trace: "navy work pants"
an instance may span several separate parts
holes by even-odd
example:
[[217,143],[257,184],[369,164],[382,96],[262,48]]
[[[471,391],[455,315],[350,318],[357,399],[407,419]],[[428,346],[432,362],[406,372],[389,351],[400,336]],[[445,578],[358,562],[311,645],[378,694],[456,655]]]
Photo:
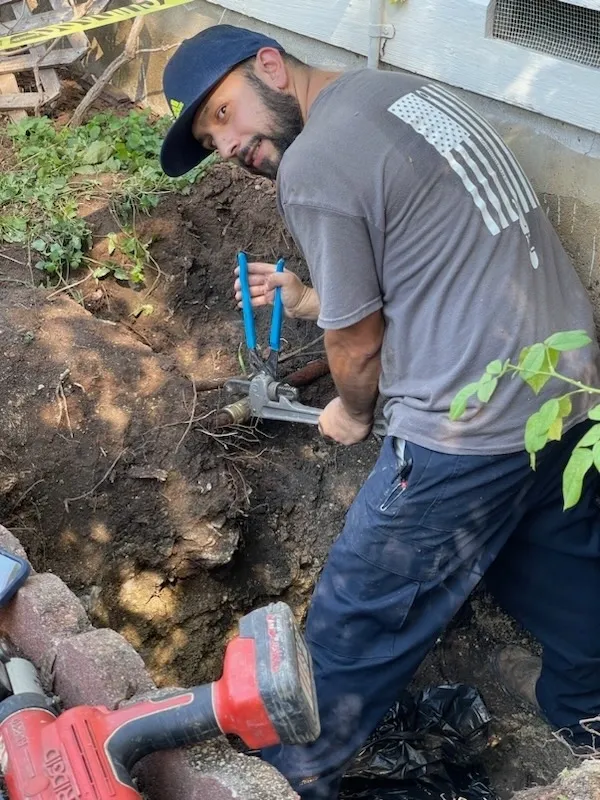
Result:
[[350,506],[343,531],[333,546],[313,596],[305,633],[313,657],[322,728],[320,739],[308,746],[279,746],[263,751],[263,757],[283,773],[304,800],[335,800],[344,768],[412,678],[418,666],[482,577],[504,608],[543,644],[543,669],[537,688],[538,701],[547,720],[556,728],[570,728],[574,741],[582,741],[583,733],[577,722],[600,713],[600,513],[596,505],[597,473],[588,475],[581,501],[570,511],[562,511],[562,474],[573,447],[589,424],[582,423],[544,449],[533,472],[527,452],[490,456],[447,455],[406,442],[403,456],[413,464],[403,477],[397,441],[388,436],[373,471]]

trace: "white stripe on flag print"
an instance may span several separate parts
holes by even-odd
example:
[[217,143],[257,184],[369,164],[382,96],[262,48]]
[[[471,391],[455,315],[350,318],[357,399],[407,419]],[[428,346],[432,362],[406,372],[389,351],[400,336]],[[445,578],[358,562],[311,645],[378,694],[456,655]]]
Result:
[[[483,144],[490,148],[490,155],[500,170],[502,179],[513,196],[512,202],[507,198],[495,173],[494,177],[508,207],[513,212],[509,215],[514,221],[518,220],[522,232],[528,243],[531,263],[535,270],[539,265],[539,257],[531,239],[531,233],[526,216],[527,212],[539,206],[539,202],[528,179],[510,150],[487,122],[478,117],[468,106],[440,87],[430,86],[416,92],[420,95],[424,94],[428,101],[432,102],[451,117],[458,124],[473,128],[472,134],[479,137]],[[476,147],[474,140],[470,139],[470,147]],[[446,96],[436,99],[436,92]],[[488,172],[492,170],[488,161]],[[527,193],[527,199],[523,193]]]
[[487,135],[491,144],[495,143],[497,148],[508,160],[516,176],[520,181],[525,190],[533,208],[539,207],[539,201],[535,192],[527,176],[516,159],[513,153],[493,127],[464,102],[454,95],[445,89],[439,86],[430,86],[433,92],[437,91],[446,96],[449,102],[455,106],[458,112],[462,111],[464,118],[471,120],[473,125],[481,131],[483,136]]
[[[521,187],[511,171],[507,160],[502,164],[502,152],[498,152],[495,142],[486,140],[484,135],[485,131],[473,130],[472,135],[478,139],[471,138],[468,143],[469,147],[477,153],[479,159],[485,163],[486,169],[493,181],[503,201],[504,207],[507,211],[511,221],[516,221],[531,208],[525,193],[525,187]],[[428,94],[428,100],[461,124],[463,120],[460,114],[460,109],[452,107],[448,101],[442,98],[438,99]],[[487,156],[479,148],[478,141],[487,149]],[[497,169],[491,165],[488,155]],[[506,194],[507,190],[511,197]]]
[[[500,179],[496,170],[490,163],[485,153],[481,150],[476,142],[471,138],[462,146],[471,150],[479,161],[483,164],[495,187],[502,201],[503,208],[510,218],[511,221],[518,221],[519,215],[515,209],[514,204],[508,197],[503,183]],[[503,228],[508,227],[509,222],[502,223]]]
[[[391,105],[387,110],[408,124],[428,141],[448,162],[451,167],[459,177],[479,210],[488,229],[492,235],[497,235],[503,227],[507,227],[508,223],[501,213],[499,200],[493,193],[487,180],[479,169],[472,170],[473,160],[464,149],[463,143],[468,142],[470,134],[468,130],[431,102],[410,92]],[[491,209],[470,176],[467,168],[471,169],[477,181],[490,199]],[[500,224],[492,217],[494,208],[498,213]],[[507,225],[502,225],[503,218]]]
[[470,129],[483,140],[488,146],[502,172],[505,182],[515,191],[521,202],[523,214],[538,207],[539,201],[527,177],[516,160],[513,154],[493,128],[464,103],[455,96],[441,87],[437,86],[428,86],[418,91],[425,94],[428,100],[447,113],[458,123]]
[[[498,215],[500,222],[500,226],[503,230],[508,227],[511,221],[516,221],[518,216],[504,194],[506,204],[504,209],[496,194],[494,193],[487,176],[483,174],[478,164],[476,159],[471,156],[465,146],[459,145],[457,150],[475,174],[479,182],[485,190],[489,200],[494,207]],[[483,157],[481,161],[489,176],[494,180],[495,176],[494,171],[489,168],[489,162]],[[469,142],[475,154],[479,153],[478,148]],[[504,214],[514,215],[514,219],[509,220]]]

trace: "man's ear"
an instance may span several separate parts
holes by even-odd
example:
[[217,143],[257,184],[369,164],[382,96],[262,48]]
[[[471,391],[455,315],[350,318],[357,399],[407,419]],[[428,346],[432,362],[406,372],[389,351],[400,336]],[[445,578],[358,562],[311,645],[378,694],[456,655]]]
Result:
[[289,78],[285,61],[282,54],[277,48],[265,47],[259,50],[256,56],[255,67],[255,71],[258,77],[259,77],[272,88],[284,91],[289,86]]

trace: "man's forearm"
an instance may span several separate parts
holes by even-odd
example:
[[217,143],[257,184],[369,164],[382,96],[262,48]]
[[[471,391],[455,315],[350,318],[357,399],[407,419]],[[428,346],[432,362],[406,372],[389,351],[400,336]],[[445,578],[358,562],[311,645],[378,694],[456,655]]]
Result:
[[348,414],[360,421],[366,423],[371,422],[378,395],[378,386],[381,369],[380,348],[374,348],[370,350],[351,350],[340,338],[337,331],[327,331],[325,335],[325,343],[330,370],[340,397]]

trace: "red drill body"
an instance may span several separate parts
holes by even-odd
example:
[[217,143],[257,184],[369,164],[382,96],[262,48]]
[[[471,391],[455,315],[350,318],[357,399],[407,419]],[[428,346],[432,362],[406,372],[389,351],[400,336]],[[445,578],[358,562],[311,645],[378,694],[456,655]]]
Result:
[[237,734],[250,748],[263,748],[280,742],[293,743],[311,742],[319,736],[319,726],[310,658],[286,605],[280,603],[248,614],[240,623],[240,635],[230,643],[226,651],[223,675],[217,682],[136,703],[115,711],[102,707],[81,706],[69,710],[56,717],[43,695],[31,692],[14,695],[0,704],[0,765],[6,781],[10,800],[132,800],[141,798],[131,782],[130,771],[139,759],[153,751],[195,744],[224,733]]

